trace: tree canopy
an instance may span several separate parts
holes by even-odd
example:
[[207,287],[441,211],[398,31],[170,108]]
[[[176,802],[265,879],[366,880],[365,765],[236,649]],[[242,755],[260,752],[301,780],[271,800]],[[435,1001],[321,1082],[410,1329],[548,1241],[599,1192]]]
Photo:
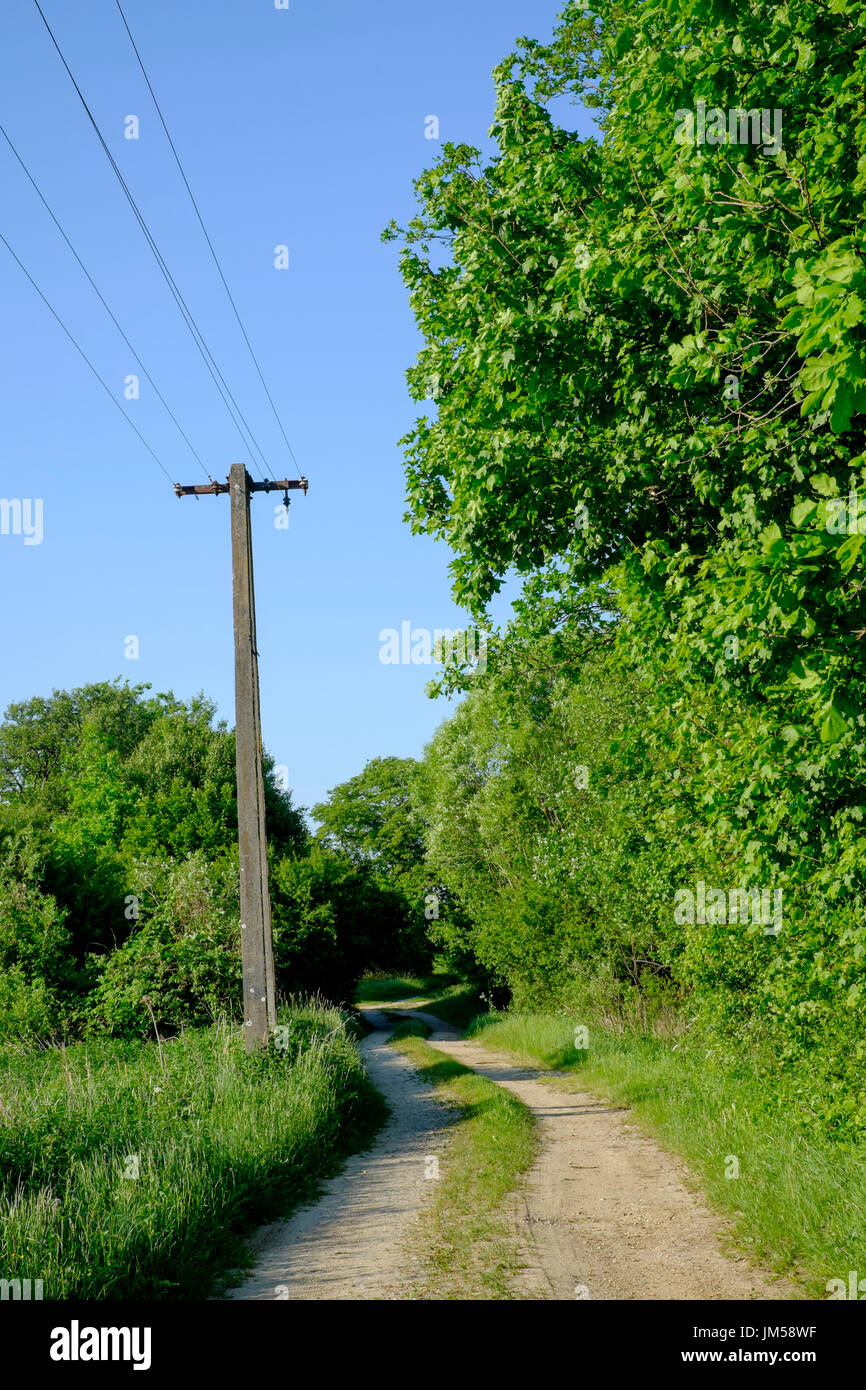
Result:
[[[866,169],[866,7],[858,0],[745,7],[722,0],[586,0],[566,4],[550,43],[525,38],[497,70],[492,157],[454,143],[417,179],[418,213],[404,228],[390,225],[423,346],[407,375],[413,399],[431,403],[405,439],[409,523],[449,544],[455,598],[487,627],[489,602],[511,572],[525,581],[513,622],[490,640],[486,675],[452,663],[436,687],[471,692],[424,756],[430,853],[470,913],[473,945],[527,999],[546,977],[560,989],[607,961],[618,981],[661,981],[718,1029],[771,1040],[777,1058],[801,1059],[819,1045],[835,1061],[834,1093],[866,1003],[864,609],[862,493],[866,484],[866,266],[862,255]],[[785,926],[779,934],[676,919],[673,905],[699,884],[783,894]],[[581,797],[543,773],[548,739],[569,769],[585,741],[587,726],[599,731],[593,794]],[[587,139],[557,122],[555,101],[564,97],[594,112],[599,133]],[[590,711],[612,699],[617,719],[604,733]]]

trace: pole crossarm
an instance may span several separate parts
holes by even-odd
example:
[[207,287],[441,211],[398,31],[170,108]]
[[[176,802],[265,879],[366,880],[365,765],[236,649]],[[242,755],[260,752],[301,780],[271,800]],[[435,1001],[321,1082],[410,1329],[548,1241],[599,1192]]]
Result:
[[[309,485],[306,477],[299,480],[265,480],[258,483],[249,478],[247,486],[249,492],[268,492],[275,491],[286,492],[290,490],[302,490],[306,495]],[[175,484],[174,489],[177,497],[181,498],[185,496],[215,495],[230,492],[230,484],[228,480],[225,484],[215,482],[208,485],[185,485]]]

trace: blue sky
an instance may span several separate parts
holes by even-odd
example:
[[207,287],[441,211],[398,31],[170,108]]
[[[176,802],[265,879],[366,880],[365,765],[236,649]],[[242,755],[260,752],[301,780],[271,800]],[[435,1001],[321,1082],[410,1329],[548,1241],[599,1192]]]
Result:
[[[416,415],[403,378],[420,343],[396,267],[397,249],[378,240],[385,223],[413,215],[412,180],[441,147],[425,137],[425,117],[438,116],[441,138],[487,146],[493,99],[491,71],[520,34],[550,35],[559,0],[376,0],[293,0],[287,12],[264,0],[124,0],[125,12],[302,471],[310,480],[309,496],[294,495],[289,531],[274,527],[276,498],[258,495],[253,506],[264,744],[288,771],[296,802],[309,806],[376,755],[416,756],[451,707],[423,694],[433,668],[380,664],[380,629],[460,626],[462,616],[450,600],[447,548],[408,531],[399,440]],[[168,482],[91,374],[1,244],[4,331],[0,339],[0,497],[43,500],[43,542],[26,546],[23,535],[0,535],[4,636],[0,704],[119,675],[187,698],[202,689],[234,724],[228,498],[176,499]],[[32,1],[14,0],[4,8],[0,120],[208,470],[222,481],[232,461],[250,461],[170,296]],[[192,211],[113,0],[42,1],[43,8],[109,145],[276,478],[293,471]],[[138,400],[123,399],[127,375],[141,374],[5,143],[0,138],[0,229],[175,480],[207,481],[145,379]],[[275,246],[289,246],[290,270],[274,269]],[[129,115],[139,117],[139,140],[123,137]],[[139,638],[139,659],[123,655],[130,635]]]

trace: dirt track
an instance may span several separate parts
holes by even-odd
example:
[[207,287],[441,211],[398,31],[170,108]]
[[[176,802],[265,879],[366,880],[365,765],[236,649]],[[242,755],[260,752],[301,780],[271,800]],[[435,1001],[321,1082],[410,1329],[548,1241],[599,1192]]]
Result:
[[[791,1289],[721,1252],[721,1222],[685,1184],[680,1163],[628,1123],[627,1114],[590,1095],[554,1088],[507,1057],[462,1040],[442,1022],[401,1002],[387,1007],[421,1018],[434,1030],[429,1043],[513,1092],[534,1114],[540,1127],[540,1155],[512,1202],[510,1213],[522,1259],[514,1290],[515,1299],[719,1300],[778,1299],[790,1296]],[[367,1300],[400,1298],[402,1289],[419,1273],[404,1245],[409,1226],[433,1190],[426,1159],[443,1151],[449,1114],[400,1054],[386,1045],[391,1027],[387,1015],[367,1008],[364,1013],[377,1029],[361,1044],[371,1080],[385,1094],[393,1114],[371,1150],[350,1159],[341,1173],[326,1182],[324,1196],[286,1221],[263,1228],[255,1238],[256,1265],[252,1274],[226,1298],[250,1300]]]
[[[246,1300],[370,1300],[399,1296],[390,1291],[416,1273],[402,1249],[408,1226],[434,1188],[427,1174],[427,1156],[442,1155],[443,1129],[452,1119],[447,1110],[434,1099],[434,1087],[424,1084],[399,1051],[386,1045],[394,1024],[382,1012],[364,1008],[363,1013],[376,1028],[360,1046],[370,1079],[385,1097],[393,1113],[370,1150],[349,1159],[342,1171],[324,1184],[324,1194],[315,1204],[299,1209],[289,1220],[262,1227],[252,1242],[257,1262],[251,1275],[225,1297]],[[420,1015],[446,1039],[458,1036],[433,1016]]]
[[549,1299],[662,1300],[779,1299],[790,1295],[788,1288],[749,1268],[746,1260],[726,1257],[719,1246],[720,1221],[685,1184],[681,1165],[628,1122],[628,1114],[589,1094],[569,1092],[541,1082],[536,1071],[521,1069],[514,1060],[471,1042],[430,1040],[432,1045],[510,1090],[533,1111],[540,1126],[540,1154],[510,1212],[522,1254],[519,1296]]

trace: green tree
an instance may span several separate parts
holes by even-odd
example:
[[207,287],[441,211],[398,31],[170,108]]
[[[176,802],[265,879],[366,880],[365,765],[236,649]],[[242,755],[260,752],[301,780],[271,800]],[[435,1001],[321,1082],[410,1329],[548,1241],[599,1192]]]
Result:
[[278,985],[286,994],[319,994],[336,1004],[352,1002],[360,975],[368,968],[408,968],[417,962],[406,958],[406,941],[410,934],[411,920],[406,900],[399,888],[374,873],[368,864],[359,864],[314,842],[308,854],[296,859],[280,859],[275,866],[272,881],[275,961]]
[[355,865],[367,867],[380,884],[394,890],[391,900],[394,914],[390,924],[392,945],[390,959],[384,962],[386,968],[419,969],[429,967],[431,952],[425,925],[431,910],[439,910],[438,898],[433,897],[434,884],[425,863],[424,827],[416,805],[419,764],[410,758],[382,757],[369,760],[362,772],[331,790],[326,801],[312,808],[312,816],[318,821],[317,840],[349,858]]
[[424,861],[424,845],[422,827],[412,803],[412,786],[417,774],[418,763],[410,758],[378,757],[368,762],[361,773],[329,791],[327,801],[312,808],[312,815],[319,823],[317,838],[334,849],[341,851],[358,863],[367,862],[386,875],[402,875],[413,870]]
[[[771,1043],[777,1062],[813,1066],[809,1095],[839,1124],[836,1099],[853,1084],[850,1112],[866,1116],[859,1073],[866,979],[862,900],[866,884],[866,695],[863,491],[866,486],[866,267],[862,253],[866,170],[866,13],[861,0],[746,8],[718,0],[576,0],[566,5],[551,43],[527,40],[498,68],[493,158],[454,144],[417,181],[420,211],[404,230],[391,226],[423,345],[408,378],[413,399],[434,401],[406,438],[409,519],[414,529],[444,539],[451,549],[455,595],[478,620],[510,570],[526,580],[516,622],[490,645],[488,679],[447,668],[439,688],[476,690],[424,759],[436,786],[432,850],[471,906],[473,943],[519,980],[563,980],[602,946],[628,975],[629,932],[641,953],[678,979],[707,1025]],[[560,877],[545,892],[538,854],[570,841],[542,823],[555,806],[544,780],[517,781],[522,731],[539,705],[530,681],[510,728],[493,712],[534,641],[552,638],[544,658],[564,680],[575,682],[567,647],[582,634],[581,682],[605,647],[641,696],[610,741],[605,818],[566,823],[598,856],[582,880],[594,896],[595,921]],[[779,936],[673,924],[663,894],[696,881],[783,888],[787,926]],[[600,133],[586,140],[556,124],[549,103],[565,96],[596,111]],[[496,797],[521,812],[514,835],[496,819]]]
[[[237,833],[233,732],[214,722],[215,705],[201,696],[185,704],[169,694],[147,695],[148,688],[115,682],[92,685],[11,705],[0,728],[0,960],[14,978],[45,990],[33,1026],[51,1014],[55,1028],[76,1022],[123,1028],[148,1017],[140,1002],[146,993],[165,1024],[199,1016],[227,1003],[238,976],[236,865],[232,869]],[[270,854],[273,860],[305,852],[308,834],[301,814],[275,782],[272,760],[265,758],[265,785]],[[22,1018],[19,987],[5,998],[8,1017]]]
[[[708,685],[735,708],[754,707],[720,757],[735,761],[748,802],[731,808],[728,770],[708,768],[704,787],[730,834],[744,853],[753,841],[767,872],[790,869],[819,842],[830,893],[860,889],[866,842],[860,828],[864,740],[864,583],[860,535],[832,528],[832,504],[866,483],[863,215],[866,66],[860,3],[844,0],[820,9],[805,1],[747,12],[718,0],[653,0],[637,9],[618,0],[568,4],[551,45],[529,41],[497,70],[496,156],[485,164],[471,147],[451,145],[417,183],[421,210],[403,233],[402,269],[425,344],[408,376],[412,395],[436,403],[406,439],[409,513],[414,529],[445,538],[452,549],[455,595],[478,615],[510,567],[551,587],[607,585],[640,679],[667,709],[676,701],[685,738]],[[720,144],[677,142],[684,114],[708,110],[782,113],[779,146],[729,139]],[[584,139],[555,125],[546,104],[563,94],[596,109],[601,137]],[[780,841],[775,807],[780,797],[794,815]]]

